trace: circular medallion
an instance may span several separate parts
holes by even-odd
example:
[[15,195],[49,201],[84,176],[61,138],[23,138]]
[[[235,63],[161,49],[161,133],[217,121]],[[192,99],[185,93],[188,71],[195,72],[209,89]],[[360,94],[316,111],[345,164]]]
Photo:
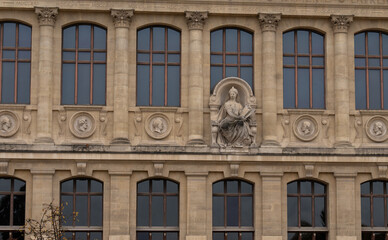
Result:
[[12,112],[8,111],[1,111],[0,114],[0,136],[3,137],[10,137],[14,135],[18,131],[19,127],[19,120],[17,116],[17,115]]
[[168,117],[163,114],[159,113],[156,113],[149,116],[146,121],[145,127],[147,134],[151,137],[155,139],[162,139],[166,137],[170,134],[171,130],[172,127],[168,118]]
[[70,126],[70,130],[74,136],[78,137],[79,138],[87,138],[91,136],[94,132],[96,127],[95,124],[95,120],[89,113],[83,112],[78,112],[72,116],[70,122],[69,121]]
[[387,140],[388,136],[387,131],[388,122],[384,117],[380,116],[378,116],[370,118],[366,124],[366,133],[369,138],[373,141],[378,142],[382,142],[386,140]]
[[303,141],[311,141],[317,137],[318,133],[318,125],[316,120],[312,117],[307,115],[303,115],[296,119],[294,123],[293,130],[294,133],[297,138]]

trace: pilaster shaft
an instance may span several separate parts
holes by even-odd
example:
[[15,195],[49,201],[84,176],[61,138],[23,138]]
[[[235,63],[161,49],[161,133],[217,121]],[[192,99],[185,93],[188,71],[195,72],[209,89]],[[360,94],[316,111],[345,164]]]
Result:
[[133,14],[133,10],[116,10],[112,9],[111,12],[115,27],[115,57],[114,80],[114,103],[113,138],[112,143],[117,144],[129,144],[129,131],[128,124],[129,126],[128,109],[128,55],[129,33],[129,27]]
[[53,63],[53,31],[56,18],[58,14],[58,8],[46,8],[36,7],[35,12],[37,15],[40,26],[39,29],[40,36],[39,43],[39,85],[37,119],[37,135],[36,142],[43,143],[52,143],[52,93],[52,81],[53,73],[52,75]]
[[262,66],[262,85],[263,91],[262,97],[263,119],[263,146],[279,146],[277,138],[277,106],[276,87],[277,89],[276,80],[276,44],[275,46],[276,38],[276,28],[281,18],[281,14],[259,14],[259,20],[262,31],[262,53],[263,57]]
[[202,37],[203,27],[208,14],[207,12],[186,12],[187,22],[190,34],[189,35],[190,40],[189,49],[189,97],[189,137],[188,144],[194,145],[197,144],[204,144],[203,135],[203,70],[202,66],[203,60],[203,41]]
[[349,79],[348,75],[347,52],[347,31],[350,24],[353,20],[353,16],[343,16],[331,15],[331,21],[333,25],[334,39],[334,65],[335,99],[335,142],[336,146],[351,146],[349,139]]
[[[188,173],[187,176],[187,229],[187,236],[206,236],[207,232],[206,218],[207,212],[206,200],[207,174],[192,174]],[[198,239],[196,238],[186,238],[189,239]]]
[[31,170],[32,176],[33,174],[32,181],[33,179],[32,186],[32,219],[40,219],[42,214],[42,210],[46,204],[50,204],[53,200],[52,184],[53,180],[53,176],[55,172],[54,170],[46,171],[41,171]]

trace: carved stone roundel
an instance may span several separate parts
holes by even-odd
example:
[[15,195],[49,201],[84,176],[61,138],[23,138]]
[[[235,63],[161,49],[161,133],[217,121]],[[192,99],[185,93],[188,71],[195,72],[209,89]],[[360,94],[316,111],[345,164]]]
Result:
[[366,124],[366,133],[369,138],[373,141],[378,142],[382,142],[386,140],[387,140],[388,136],[387,131],[388,126],[388,122],[385,118],[380,116],[375,116],[377,117],[371,117]]
[[19,127],[19,120],[17,116],[17,115],[12,112],[8,111],[1,111],[0,114],[0,136],[3,137],[10,137],[14,135],[18,131]]
[[303,115],[298,118],[294,123],[293,130],[296,137],[303,141],[311,141],[317,137],[318,133],[318,125],[316,120],[312,117],[307,115]]
[[171,130],[172,127],[168,118],[168,117],[163,114],[159,113],[155,113],[148,117],[146,121],[145,128],[146,131],[149,136],[155,139],[162,139],[166,137],[170,134]]
[[95,119],[89,113],[83,112],[78,112],[71,117],[70,126],[70,130],[75,137],[80,138],[87,138],[91,136],[94,132],[96,128]]

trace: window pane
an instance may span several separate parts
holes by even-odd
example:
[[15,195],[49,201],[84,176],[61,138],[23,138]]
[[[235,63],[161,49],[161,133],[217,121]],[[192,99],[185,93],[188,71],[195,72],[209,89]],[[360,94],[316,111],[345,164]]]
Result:
[[150,44],[150,28],[144,28],[146,29],[139,30],[137,34],[137,49],[140,50],[149,50]]
[[162,193],[164,192],[163,188],[163,184],[164,180],[152,180],[152,192],[155,193]]
[[170,181],[166,181],[167,186],[166,187],[166,192],[169,193],[178,193],[178,184],[174,182]]
[[370,216],[371,218],[370,212],[371,214],[370,207],[370,198],[368,197],[362,197],[361,200],[361,222],[362,227],[370,227]]
[[152,236],[151,234],[152,240],[163,240],[163,233],[161,232],[152,232]]
[[7,178],[0,178],[0,192],[10,192],[11,190],[11,179]]
[[95,26],[94,27],[94,49],[105,50],[106,48],[106,30],[102,28]]
[[295,108],[295,70],[292,68],[283,68],[283,107],[286,108]]
[[296,197],[288,197],[287,200],[287,215],[288,227],[297,227],[298,225],[298,198]]
[[253,240],[253,233],[251,232],[242,232],[241,235],[241,240]]
[[300,210],[301,220],[300,218],[301,223],[301,226],[306,226],[311,227],[312,225],[312,205],[311,201],[313,199],[310,197],[301,197],[300,200],[301,201]]
[[164,210],[163,203],[163,197],[161,196],[152,196],[152,226],[163,226],[163,219],[164,213],[163,208]]
[[137,236],[136,239],[139,240],[149,240],[149,232],[137,232]]
[[83,61],[90,61],[91,54],[89,53],[91,52],[79,52],[78,56],[78,60]]
[[364,182],[366,183],[362,183],[361,186],[361,194],[369,194],[371,193],[370,188],[370,182]]
[[14,103],[15,80],[15,63],[13,62],[3,62],[2,69],[7,71],[2,71],[2,86],[1,91],[2,97],[1,102],[4,103]]
[[314,239],[319,240],[327,240],[326,234],[327,235],[326,233],[316,233],[316,238]]
[[388,55],[388,36],[387,34],[383,34],[382,32],[382,40],[383,50],[383,54],[384,56]]
[[301,233],[302,235],[301,240],[313,240],[313,233]]
[[20,62],[18,64],[18,77],[17,82],[18,86],[17,93],[17,103],[21,103],[28,104],[30,100],[30,63],[26,63]]
[[356,109],[366,109],[366,85],[365,70],[355,70],[355,83],[356,105]]
[[94,180],[89,181],[91,182],[91,188],[90,192],[97,193],[101,193],[103,192],[102,187],[102,183]]
[[165,49],[165,28],[163,27],[154,27],[153,30],[153,50],[156,51],[160,51]]
[[0,225],[10,225],[10,195],[0,195],[1,208],[0,209]]
[[298,66],[307,66],[311,65],[309,63],[309,57],[298,57]]
[[384,186],[383,182],[379,181],[374,181],[373,183],[372,181],[373,193],[374,194],[384,194]]
[[103,197],[101,196],[90,196],[91,205],[90,208],[90,225],[93,226],[102,226],[102,222],[103,206]]
[[3,58],[6,59],[11,60],[15,60],[15,50],[4,50],[3,53]]
[[18,54],[18,58],[21,60],[30,60],[31,56],[31,52],[29,51],[20,51],[19,49]]
[[298,240],[299,234],[297,233],[288,233],[288,235],[287,239],[290,240]]
[[249,33],[244,31],[240,30],[240,40],[241,38],[240,46],[241,44],[240,51],[243,53],[252,53],[252,34]]
[[12,232],[12,240],[24,240],[24,233],[19,231],[16,231]]
[[76,39],[75,41],[76,36],[75,31],[76,27],[74,26],[66,28],[63,31],[63,48],[66,49],[75,49],[75,45]]
[[63,61],[75,61],[75,52],[63,52],[62,55]]
[[309,31],[302,30],[298,30],[297,33],[297,43],[298,53],[301,54],[308,54],[309,52]]
[[66,181],[62,183],[61,184],[61,192],[73,192],[73,180],[68,180],[70,181]]
[[77,88],[78,95],[77,93],[78,103],[79,104],[87,105],[90,104],[90,64],[78,64],[78,77],[77,84],[78,90]]
[[222,55],[211,55],[211,64],[221,64],[223,63],[223,59]]
[[222,36],[223,30],[219,30],[211,32],[211,52],[222,52],[223,47],[223,43]]
[[375,237],[374,240],[385,240],[386,238],[385,237],[386,233],[382,232],[383,233],[375,233]]
[[179,106],[180,104],[180,67],[178,66],[168,66],[168,78],[167,82],[168,86],[167,91],[167,105],[170,106]]
[[283,65],[294,65],[295,63],[295,57],[283,57]]
[[314,193],[317,194],[325,194],[325,186],[322,184],[315,182],[314,185]]
[[88,180],[84,179],[81,180],[77,179],[76,182],[76,192],[88,192]]
[[75,84],[75,64],[63,64],[62,67],[62,104],[74,104]]
[[362,232],[362,240],[371,240],[372,238],[372,232]]
[[25,195],[14,195],[13,212],[13,225],[17,226],[21,226],[25,224]]
[[365,55],[365,33],[359,33],[354,36],[355,42],[354,47],[355,55]]
[[296,194],[298,193],[297,188],[297,182],[290,182],[292,183],[288,183],[287,186],[287,194]]
[[25,182],[20,180],[14,179],[14,191],[17,192],[25,192],[26,188],[26,184]]
[[238,226],[238,210],[239,212],[238,205],[238,197],[234,197],[228,196],[227,199],[227,226]]
[[4,23],[3,26],[3,47],[15,47],[16,41],[16,23]]
[[227,193],[238,193],[238,182],[240,181],[230,180],[228,181],[227,182]]
[[313,57],[312,60],[312,65],[315,66],[324,66],[324,58],[322,57]]
[[94,62],[101,61],[106,61],[106,53],[96,52],[94,52]]
[[240,214],[241,220],[241,226],[253,226],[253,208],[252,197],[241,197],[240,202],[241,200],[241,210]]
[[226,52],[237,52],[237,30],[235,29],[225,29],[226,37],[225,35],[226,47]]
[[214,196],[213,197],[213,208],[212,206],[213,212],[212,210],[213,218],[213,226],[224,226],[224,197]]
[[90,49],[91,47],[91,26],[89,25],[79,25],[79,32],[78,34],[79,44],[78,48],[81,49]]
[[168,63],[180,63],[180,55],[178,54],[168,54]]
[[253,61],[252,56],[240,56],[241,65],[242,64],[252,64]]
[[166,240],[178,240],[178,233],[176,232],[167,232],[166,235]]
[[138,196],[137,199],[137,225],[140,226],[149,226],[149,197],[147,196]]
[[153,54],[153,63],[164,63],[165,57],[165,55],[163,54]]
[[355,67],[365,67],[366,65],[366,63],[365,58],[355,58]]
[[139,54],[141,53],[137,54],[137,62],[140,62],[149,63],[150,59],[150,55],[148,54]]
[[379,33],[375,32],[369,32],[367,33],[368,37],[368,55],[378,55],[380,54],[379,47],[380,46]]
[[237,64],[237,55],[227,55],[226,58],[226,64]]
[[383,86],[384,102],[384,109],[388,109],[388,70],[383,70]]
[[143,106],[147,106],[150,105],[149,98],[150,81],[149,70],[149,66],[147,65],[138,65],[137,68],[137,105]]
[[226,67],[225,76],[226,77],[236,77],[238,76],[237,71],[237,67]]
[[155,106],[164,106],[165,99],[165,70],[164,66],[153,66],[152,87],[152,105]]
[[139,187],[137,189],[138,193],[148,193],[150,191],[149,186],[149,180],[145,180],[147,181],[143,181],[139,183],[138,184],[137,186]]
[[64,219],[64,225],[67,226],[71,226],[73,223],[73,196],[69,196],[63,195],[61,197],[61,203],[63,207],[63,214],[65,218]]
[[[102,240],[102,233],[100,232],[90,232],[90,240]],[[70,240],[69,238],[68,240]]]
[[380,75],[380,71],[378,70],[370,70],[369,73],[369,108],[372,109],[381,109],[381,90]]
[[323,197],[315,197],[315,227],[326,227],[326,221],[325,204],[325,198]]
[[169,28],[167,31],[168,31],[168,51],[180,51],[180,32],[177,31]]
[[309,73],[309,69],[298,69],[298,108],[309,108],[310,106],[310,90]]
[[384,213],[385,215],[384,206],[384,198],[376,197],[374,197],[373,200],[373,227],[384,227]]
[[380,67],[380,59],[374,58],[369,58],[368,61],[369,67]]
[[238,240],[239,239],[238,236],[238,232],[227,232],[227,240]]
[[223,77],[222,71],[222,67],[216,67],[212,66],[211,69],[211,74],[210,72],[211,78],[211,90],[213,90],[215,86]]
[[166,225],[169,226],[178,226],[179,224],[178,220],[179,218],[179,212],[178,205],[179,207],[178,200],[178,196],[167,196],[166,211],[166,218],[167,222]]
[[293,54],[294,52],[294,31],[289,31],[291,32],[284,33],[283,36],[283,53],[286,54]]
[[93,104],[98,105],[103,105],[105,104],[106,80],[106,65],[104,64],[94,64],[93,69]]
[[19,47],[24,48],[31,48],[31,27],[21,24],[19,24],[19,34],[18,43]]
[[76,205],[75,203],[76,208],[76,212],[78,212],[77,221],[75,221],[75,225],[78,226],[87,226],[88,224],[88,197],[86,196],[76,196]]
[[324,69],[313,69],[312,72],[312,78],[313,104],[313,108],[318,109],[323,109],[325,106],[325,101],[324,103],[325,98],[325,94],[324,77]]
[[224,181],[220,181],[215,183],[213,185],[213,193],[224,193]]
[[252,184],[241,181],[241,193],[251,193],[253,192],[252,187],[253,189],[253,185]]
[[75,236],[75,240],[83,240],[87,239],[87,232],[76,232]]
[[312,54],[324,54],[323,45],[324,47],[323,40],[323,36],[316,33],[312,32]]
[[225,236],[224,232],[213,232],[213,240],[224,240],[224,234]]

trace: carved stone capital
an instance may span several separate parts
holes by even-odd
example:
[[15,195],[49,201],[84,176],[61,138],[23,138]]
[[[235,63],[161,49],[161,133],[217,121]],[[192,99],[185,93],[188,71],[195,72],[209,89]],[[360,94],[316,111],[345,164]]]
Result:
[[348,30],[348,28],[353,21],[353,15],[331,15],[331,21],[333,25],[333,29],[335,33],[341,33],[339,32],[346,33]]
[[186,10],[185,15],[187,19],[187,23],[189,30],[202,30],[205,23],[205,19],[209,18],[208,17],[208,12],[195,12],[187,11]]
[[280,20],[281,20],[281,14],[271,14],[259,13],[258,17],[262,32],[271,31],[276,31],[276,29]]
[[128,28],[131,22],[131,19],[134,14],[134,10],[115,9],[111,9],[111,16],[113,17],[113,21],[116,28],[119,27],[124,27]]
[[58,8],[39,7],[35,7],[35,13],[37,14],[38,20],[40,25],[54,26],[58,12]]

